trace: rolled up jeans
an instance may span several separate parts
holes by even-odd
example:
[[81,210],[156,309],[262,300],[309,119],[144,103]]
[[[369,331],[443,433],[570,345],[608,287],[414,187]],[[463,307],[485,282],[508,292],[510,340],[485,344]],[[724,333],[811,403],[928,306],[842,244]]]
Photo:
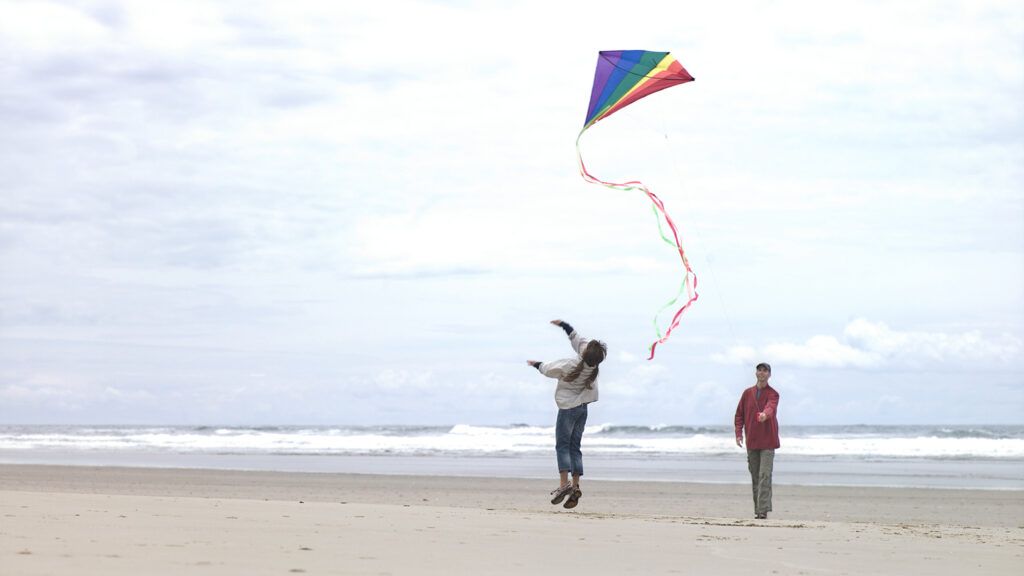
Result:
[[755,514],[763,514],[772,510],[772,475],[775,449],[748,449],[748,466],[751,476]]
[[556,455],[559,472],[567,471],[575,475],[583,475],[583,468],[581,446],[581,442],[588,414],[587,403],[576,407],[567,409],[559,409],[557,417],[555,430],[556,436]]

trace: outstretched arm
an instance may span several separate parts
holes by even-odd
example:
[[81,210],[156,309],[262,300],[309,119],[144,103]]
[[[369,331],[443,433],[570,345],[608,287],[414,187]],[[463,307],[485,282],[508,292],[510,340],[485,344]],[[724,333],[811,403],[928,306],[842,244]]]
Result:
[[573,327],[570,324],[559,319],[551,320],[551,324],[561,327],[566,333],[570,337],[573,331]]
[[541,362],[533,360],[528,360],[527,363],[538,370],[543,375],[552,378],[560,378],[564,375],[570,372],[577,362],[577,359],[562,359],[546,362]]
[[551,321],[551,323],[562,328],[570,339],[570,342],[573,349],[577,354],[582,354],[582,351],[590,340],[579,335],[569,323],[557,319]]

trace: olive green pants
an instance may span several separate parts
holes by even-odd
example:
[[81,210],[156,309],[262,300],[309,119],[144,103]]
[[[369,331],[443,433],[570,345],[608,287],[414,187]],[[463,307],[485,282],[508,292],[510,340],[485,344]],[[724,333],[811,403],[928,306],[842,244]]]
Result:
[[772,477],[775,449],[752,450],[748,448],[748,466],[751,476],[755,514],[765,514],[772,510]]

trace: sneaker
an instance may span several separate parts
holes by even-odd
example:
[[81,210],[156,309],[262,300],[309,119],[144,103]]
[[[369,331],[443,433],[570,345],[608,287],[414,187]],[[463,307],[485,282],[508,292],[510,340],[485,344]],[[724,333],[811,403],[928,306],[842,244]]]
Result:
[[572,492],[568,499],[563,506],[564,508],[569,509],[575,508],[579,501],[582,495],[582,491],[578,488],[575,488]]
[[567,484],[556,489],[551,492],[552,497],[551,502],[552,505],[556,505],[561,503],[566,497],[573,492],[573,488],[572,484]]

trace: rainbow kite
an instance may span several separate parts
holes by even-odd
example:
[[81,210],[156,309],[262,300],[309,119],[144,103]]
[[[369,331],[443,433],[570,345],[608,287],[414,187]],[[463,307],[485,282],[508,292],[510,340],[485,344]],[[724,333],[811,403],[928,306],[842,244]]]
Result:
[[[622,191],[640,190],[651,200],[662,240],[671,245],[678,251],[684,270],[684,278],[675,297],[663,306],[655,316],[654,323],[657,339],[650,347],[649,360],[654,358],[656,346],[666,341],[679,322],[680,316],[699,298],[696,291],[697,279],[687,259],[676,227],[666,211],[663,202],[651,191],[639,181],[616,183],[605,182],[593,176],[586,170],[579,148],[580,139],[585,131],[594,124],[637,100],[664,89],[695,80],[669,52],[654,52],[639,50],[622,51],[600,51],[598,59],[594,82],[585,124],[576,141],[577,155],[581,174],[586,181]],[[676,304],[685,291],[687,300],[677,309],[663,336],[658,323],[658,316],[666,309]],[[663,217],[672,234],[672,241],[665,235],[661,222]]]

